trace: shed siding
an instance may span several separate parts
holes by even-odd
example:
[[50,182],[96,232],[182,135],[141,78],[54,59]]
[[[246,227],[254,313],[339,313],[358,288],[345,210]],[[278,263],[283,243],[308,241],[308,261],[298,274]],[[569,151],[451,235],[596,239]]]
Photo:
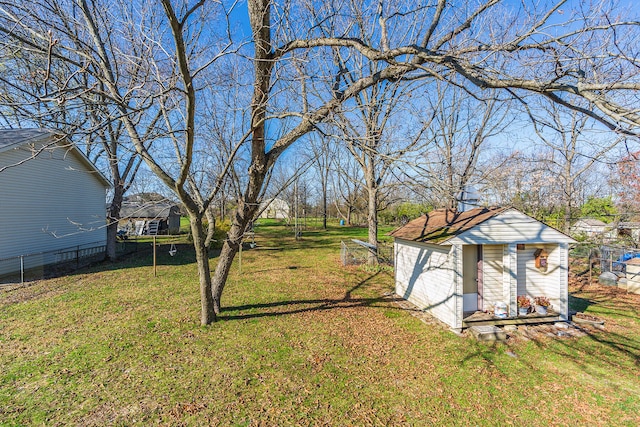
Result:
[[564,242],[569,243],[574,241],[571,238],[548,226],[514,209],[510,209],[448,240],[446,244],[498,244],[521,243]]
[[569,309],[568,294],[568,283],[569,261],[568,257],[569,247],[567,243],[561,243],[558,248],[560,264],[559,273],[559,303],[555,308],[560,314],[561,320],[568,320]]
[[456,317],[456,281],[453,274],[454,259],[452,253],[452,247],[422,244],[396,239],[394,244],[395,256],[396,293],[428,312],[453,328],[462,320]]
[[511,315],[516,315],[517,313],[516,299],[517,291],[517,279],[518,275],[517,256],[517,244],[504,245],[503,262],[504,267],[503,272],[503,291],[504,301],[508,301],[509,313]]
[[484,308],[487,309],[494,306],[496,302],[505,301],[503,294],[503,251],[504,245],[485,245],[483,248],[483,290]]
[[453,304],[453,311],[454,315],[453,324],[448,324],[455,329],[462,330],[463,310],[464,310],[463,291],[464,284],[463,281],[463,247],[460,245],[454,245],[451,250],[451,254],[453,258],[451,265],[455,266],[452,273],[453,275],[453,287],[454,291],[452,296]]
[[[526,295],[532,298],[536,296],[547,296],[556,308],[564,305],[561,300],[563,275],[566,282],[566,269],[563,268],[561,262],[561,251],[558,245],[548,244],[543,245],[537,244],[534,246],[528,246],[523,250],[517,251],[518,265],[517,295]],[[542,271],[535,267],[535,259],[534,254],[536,250],[544,248],[549,254],[548,263],[548,267],[546,271]]]
[[[94,243],[104,245],[106,241],[105,214],[105,187],[101,181],[92,176],[80,159],[65,149],[58,147],[46,150],[34,158],[27,145],[0,153],[0,168],[11,166],[0,173],[0,259],[35,253],[55,250]],[[0,262],[0,274],[16,270],[16,260]],[[40,257],[27,257],[24,262],[33,264],[56,262]],[[33,267],[27,264],[26,268]]]

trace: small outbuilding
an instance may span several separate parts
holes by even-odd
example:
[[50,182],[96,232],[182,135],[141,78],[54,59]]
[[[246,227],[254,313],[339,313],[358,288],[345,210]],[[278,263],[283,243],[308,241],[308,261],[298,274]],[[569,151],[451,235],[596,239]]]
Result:
[[630,240],[634,242],[640,242],[640,222],[618,222],[615,232],[616,239],[622,239]]
[[496,305],[507,308],[509,317],[517,317],[517,297],[522,294],[529,297],[544,296],[550,299],[554,311],[560,320],[568,320],[568,258],[569,244],[576,242],[570,237],[514,208],[495,207],[491,208],[476,208],[461,212],[450,210],[435,210],[412,221],[390,233],[394,237],[395,267],[395,292],[456,330],[463,329],[465,317],[480,311],[492,312]]
[[119,228],[126,230],[131,234],[140,235],[175,234],[179,234],[180,228],[180,207],[173,203],[161,201],[133,202],[125,201],[122,205],[120,213],[121,217]]
[[106,191],[110,186],[109,181],[81,151],[62,134],[44,129],[1,129],[0,137],[0,276],[24,270],[28,270],[84,257],[99,257],[104,254],[106,242],[106,217],[105,208]]
[[[625,285],[627,292],[638,294],[640,294],[640,258],[633,258],[626,262],[626,278],[627,280]],[[619,285],[623,282],[618,282],[618,286],[623,287]]]

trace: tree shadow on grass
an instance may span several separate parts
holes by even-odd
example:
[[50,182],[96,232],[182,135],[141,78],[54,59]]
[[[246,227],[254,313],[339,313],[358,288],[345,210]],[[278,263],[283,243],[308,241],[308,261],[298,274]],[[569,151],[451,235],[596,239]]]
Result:
[[311,267],[303,267],[295,265],[289,265],[291,266],[278,267],[262,269],[263,270],[253,270],[249,271],[250,274],[254,274],[261,273],[276,271],[291,270],[311,269]]
[[569,294],[569,305],[570,311],[575,312],[582,312],[588,309],[588,307],[594,304],[594,301],[584,298],[579,297]]
[[[232,306],[222,308],[222,313],[235,312],[241,312],[238,314],[222,314],[217,318],[221,321],[251,319],[269,317],[277,317],[287,315],[292,315],[301,313],[325,311],[339,309],[344,309],[375,306],[379,303],[381,307],[402,310],[406,310],[400,307],[392,305],[392,303],[404,300],[395,294],[390,294],[367,298],[360,297],[355,298],[351,295],[356,291],[361,289],[377,276],[381,272],[377,272],[347,290],[342,298],[331,298],[313,299],[293,300]],[[253,311],[255,310],[263,310],[259,312],[241,313],[248,311]]]

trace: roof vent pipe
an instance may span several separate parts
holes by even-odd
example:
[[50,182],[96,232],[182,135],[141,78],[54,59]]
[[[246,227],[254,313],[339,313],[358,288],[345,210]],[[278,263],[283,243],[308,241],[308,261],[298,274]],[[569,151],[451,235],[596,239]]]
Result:
[[475,187],[468,185],[459,193],[457,198],[458,202],[457,209],[458,212],[464,212],[475,208],[479,206],[480,195],[479,194]]

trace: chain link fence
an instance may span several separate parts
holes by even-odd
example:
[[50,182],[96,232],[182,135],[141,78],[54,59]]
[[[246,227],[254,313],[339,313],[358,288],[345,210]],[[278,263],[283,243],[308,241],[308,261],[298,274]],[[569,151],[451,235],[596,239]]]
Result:
[[[351,265],[359,265],[367,263],[371,248],[369,244],[355,239],[350,242],[341,241],[341,261],[344,266]],[[381,264],[393,266],[394,262],[393,255],[394,257],[393,244],[383,244],[379,243],[377,247],[377,255],[379,264]]]
[[586,283],[592,283],[592,281],[598,281],[604,284],[625,288],[627,278],[627,263],[635,258],[640,258],[640,248],[618,245],[612,245],[588,243],[581,243],[574,246],[570,251],[571,264],[570,268],[575,278],[582,280]]
[[[65,248],[0,259],[0,284],[17,283],[23,283],[27,281],[39,280],[45,278],[58,276],[92,264],[104,260],[106,252],[106,247],[102,241]],[[138,243],[134,241],[119,241],[116,245],[116,250],[118,257],[138,251]]]

